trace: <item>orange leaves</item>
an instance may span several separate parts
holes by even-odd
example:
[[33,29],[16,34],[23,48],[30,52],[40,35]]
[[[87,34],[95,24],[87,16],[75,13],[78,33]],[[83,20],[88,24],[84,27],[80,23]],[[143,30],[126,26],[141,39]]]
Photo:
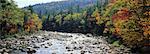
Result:
[[143,14],[145,15],[149,15],[150,17],[150,11],[148,11]]
[[[112,20],[114,28],[112,28],[113,30],[112,29],[113,34],[115,34],[119,36],[123,39],[124,43],[130,46],[139,45],[144,45],[142,44],[146,39],[150,39],[150,11],[149,11],[150,9],[148,8],[150,5],[149,1],[150,1],[150,0],[110,0],[111,1],[105,13],[102,17],[105,16],[105,17],[107,16],[112,18]],[[108,15],[111,14],[113,15]]]
[[143,29],[144,33],[143,31],[144,36],[149,36],[150,34],[150,25],[148,26],[144,26]]
[[100,23],[101,19],[101,18],[98,8],[95,8],[97,9],[93,12],[92,17],[95,17],[96,21],[96,24],[100,24],[101,22]]
[[150,35],[150,29],[149,31],[145,31],[143,32],[144,36]]
[[113,22],[114,22],[115,32],[119,34],[121,32],[122,26],[126,21],[126,19],[127,21],[130,16],[129,10],[127,8],[123,8],[121,9],[117,12],[117,13],[112,16]]
[[115,0],[111,0],[110,3],[115,3],[117,1]]
[[123,24],[127,21],[119,19],[115,21],[114,20],[114,25],[115,29],[114,33],[121,35],[120,32],[121,34]]
[[42,28],[42,20],[38,18],[38,15],[37,14],[34,14],[30,15],[30,16],[28,20],[25,24],[25,31],[30,32],[28,31],[32,31],[33,32],[38,30]]
[[121,28],[115,28],[115,33],[119,34],[120,31],[121,33],[120,29]]
[[117,12],[117,13],[112,16],[113,21],[116,20],[120,19],[121,20],[125,20],[129,18],[130,16],[129,10],[127,8],[123,8],[121,9]]
[[25,24],[25,31],[29,32],[30,31],[36,27],[34,22],[33,19],[29,19]]
[[150,22],[142,22],[140,23],[142,26],[141,25],[142,29],[144,32],[143,31],[144,36],[150,35]]

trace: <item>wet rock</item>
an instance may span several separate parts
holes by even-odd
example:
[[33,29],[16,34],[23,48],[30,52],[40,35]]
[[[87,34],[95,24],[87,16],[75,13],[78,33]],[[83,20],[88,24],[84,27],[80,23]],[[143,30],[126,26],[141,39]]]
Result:
[[123,54],[125,52],[121,51],[117,51],[121,54]]
[[87,52],[91,53],[93,52],[89,51]]
[[96,47],[99,48],[101,47]]
[[21,52],[26,52],[28,50],[26,49],[20,49]]
[[35,40],[30,41],[33,43],[35,43]]
[[90,34],[86,34],[87,37],[92,37],[92,35]]
[[41,44],[41,48],[42,47],[46,44]]
[[35,44],[34,44],[33,48],[40,48],[40,46],[39,46]]
[[50,39],[45,39],[48,40]]
[[42,38],[40,39],[44,39],[46,38]]
[[77,42],[73,41],[75,42],[70,43],[73,44],[77,44]]
[[72,48],[75,50],[77,50],[77,47]]
[[51,54],[55,54],[57,53],[53,53]]
[[25,37],[21,37],[18,39],[25,39]]
[[80,37],[75,37],[75,39],[78,39]]
[[83,41],[82,44],[85,44]]
[[36,53],[36,50],[31,47],[28,47],[27,49],[27,53],[29,54]]
[[94,45],[99,44],[96,42],[94,43],[92,44]]
[[84,47],[75,47],[72,49],[76,50],[80,50]]
[[49,45],[47,46],[52,46],[52,44],[50,43],[46,43]]
[[40,36],[37,36],[37,38],[41,38],[40,39],[44,37]]
[[79,49],[83,49],[82,45],[81,47],[80,45]]
[[119,50],[123,51],[126,49],[122,48]]
[[103,42],[98,42],[98,44],[101,44]]
[[10,49],[2,48],[4,49],[0,49],[0,53],[3,54],[8,54],[10,51]]
[[48,48],[48,46],[45,46],[45,48]]
[[109,50],[108,49],[108,53],[111,53],[113,51]]
[[81,54],[85,54],[87,52],[85,51],[81,51]]
[[51,36],[51,34],[48,34],[48,36]]
[[69,37],[73,37],[71,34]]
[[84,54],[86,53],[82,53],[80,54]]
[[30,37],[33,38],[38,38],[40,36],[32,36],[34,37]]
[[12,48],[12,50],[17,50],[17,48]]
[[70,49],[70,47],[66,47],[66,49]]
[[74,51],[72,50],[68,49],[70,50],[66,50],[69,51]]

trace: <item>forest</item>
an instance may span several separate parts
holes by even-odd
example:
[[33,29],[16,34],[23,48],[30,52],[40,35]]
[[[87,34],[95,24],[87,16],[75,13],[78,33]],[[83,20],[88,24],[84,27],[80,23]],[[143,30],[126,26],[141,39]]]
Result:
[[[140,48],[144,46],[150,46],[150,0],[89,0],[83,1],[79,0],[61,1],[56,2],[32,5],[23,8],[19,8],[15,3],[13,0],[0,0],[0,39],[5,39],[11,37],[15,37],[15,34],[24,34],[26,35],[34,33],[42,30],[43,31],[55,31],[59,32],[76,33],[81,33],[85,34],[90,33],[97,36],[101,36],[108,37],[108,39],[107,41],[112,44],[118,42],[120,46],[121,45],[124,45],[128,47],[133,48],[133,50]],[[84,2],[83,4],[81,3]],[[71,6],[66,6],[69,5]]]

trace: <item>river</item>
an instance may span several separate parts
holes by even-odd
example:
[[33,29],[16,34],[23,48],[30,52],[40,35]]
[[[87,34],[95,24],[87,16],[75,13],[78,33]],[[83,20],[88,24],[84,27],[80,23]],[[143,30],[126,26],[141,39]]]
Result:
[[[57,32],[53,32],[43,31],[45,32],[36,33],[38,34],[33,34],[30,36],[24,39],[27,39],[25,40],[21,40],[25,43],[29,45],[26,47],[29,47],[36,51],[33,53],[27,53],[28,50],[23,48],[15,50],[14,50],[9,54],[110,54],[123,53],[128,54],[129,52],[130,51],[126,49],[128,48],[122,47],[123,48],[117,47],[115,47],[108,43],[107,42],[104,37],[100,36],[93,36],[92,34],[88,34],[74,33],[67,33]],[[26,41],[27,40],[29,41]]]

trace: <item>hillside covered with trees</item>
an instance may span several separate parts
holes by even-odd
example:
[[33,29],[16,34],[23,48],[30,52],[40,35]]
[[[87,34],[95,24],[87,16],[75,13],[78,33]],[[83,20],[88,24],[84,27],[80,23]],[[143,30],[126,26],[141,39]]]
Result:
[[125,45],[126,46],[134,49],[138,49],[144,46],[150,46],[150,0],[84,0],[86,1],[79,0],[75,0],[63,1],[47,3],[39,4],[22,8],[18,8],[16,4],[15,4],[13,0],[0,0],[0,38],[3,39],[4,39],[19,33],[24,33],[29,34],[27,33],[32,33],[36,32],[40,30],[53,31],[63,32],[74,33],[84,33],[82,34],[90,33],[94,34],[98,36],[99,35],[103,36],[108,37],[108,42],[112,43],[112,44],[117,42],[121,45]]

